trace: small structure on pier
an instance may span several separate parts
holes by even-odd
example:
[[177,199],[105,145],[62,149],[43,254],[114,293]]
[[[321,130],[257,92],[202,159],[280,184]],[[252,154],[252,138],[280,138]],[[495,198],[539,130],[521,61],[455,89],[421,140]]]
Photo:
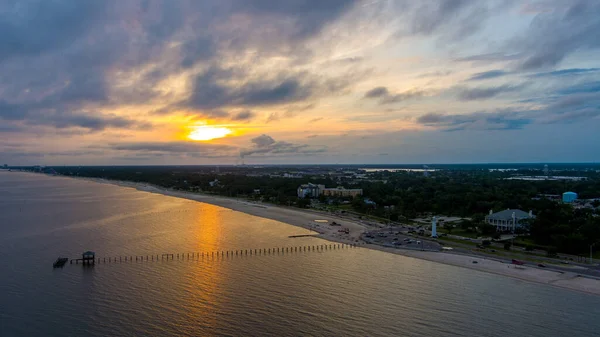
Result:
[[83,264],[95,264],[95,252],[91,251],[87,251],[82,254],[82,258],[79,260],[81,260]]

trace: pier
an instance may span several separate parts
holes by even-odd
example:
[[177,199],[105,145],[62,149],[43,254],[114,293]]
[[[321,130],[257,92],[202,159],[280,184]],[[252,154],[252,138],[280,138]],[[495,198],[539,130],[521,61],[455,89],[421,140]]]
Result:
[[115,256],[99,257],[95,257],[95,253],[89,251],[82,254],[82,258],[76,259],[70,259],[70,265],[74,260],[76,265],[80,262],[85,265],[104,264],[143,262],[182,261],[186,260],[195,261],[206,259],[219,259],[239,257],[275,255],[283,255],[292,253],[307,252],[321,252],[346,249],[356,248],[357,244],[348,244],[337,243],[333,244],[313,245],[302,246],[281,247],[254,249],[223,250],[192,252],[151,254],[143,255]]

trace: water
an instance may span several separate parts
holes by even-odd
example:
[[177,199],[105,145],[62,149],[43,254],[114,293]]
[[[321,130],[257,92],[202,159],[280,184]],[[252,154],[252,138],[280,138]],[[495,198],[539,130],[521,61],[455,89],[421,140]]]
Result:
[[54,270],[50,265],[58,255],[74,256],[90,248],[99,256],[140,255],[197,251],[233,250],[323,244],[327,242],[313,238],[287,238],[304,230],[274,221],[250,216],[215,206],[118,187],[70,179],[0,171],[0,336],[209,336],[214,335],[237,336],[334,336],[596,336],[600,328],[600,297],[521,281],[494,275],[360,248],[336,250],[179,261],[100,264],[90,268],[74,265]]

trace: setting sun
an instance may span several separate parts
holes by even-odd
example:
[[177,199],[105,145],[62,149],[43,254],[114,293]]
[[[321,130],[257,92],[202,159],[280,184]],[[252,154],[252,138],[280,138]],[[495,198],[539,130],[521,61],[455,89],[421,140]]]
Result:
[[189,139],[199,141],[203,141],[210,140],[218,138],[222,138],[232,133],[232,131],[225,127],[218,127],[212,126],[202,125],[200,126],[194,126],[193,129],[188,136]]

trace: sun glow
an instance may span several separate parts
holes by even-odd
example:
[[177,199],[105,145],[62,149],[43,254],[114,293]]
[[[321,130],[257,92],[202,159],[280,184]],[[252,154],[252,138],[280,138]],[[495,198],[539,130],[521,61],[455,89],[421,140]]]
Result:
[[232,133],[232,131],[225,127],[215,126],[201,125],[199,126],[194,126],[188,136],[189,139],[197,141],[205,141],[214,139],[218,138],[222,138]]

